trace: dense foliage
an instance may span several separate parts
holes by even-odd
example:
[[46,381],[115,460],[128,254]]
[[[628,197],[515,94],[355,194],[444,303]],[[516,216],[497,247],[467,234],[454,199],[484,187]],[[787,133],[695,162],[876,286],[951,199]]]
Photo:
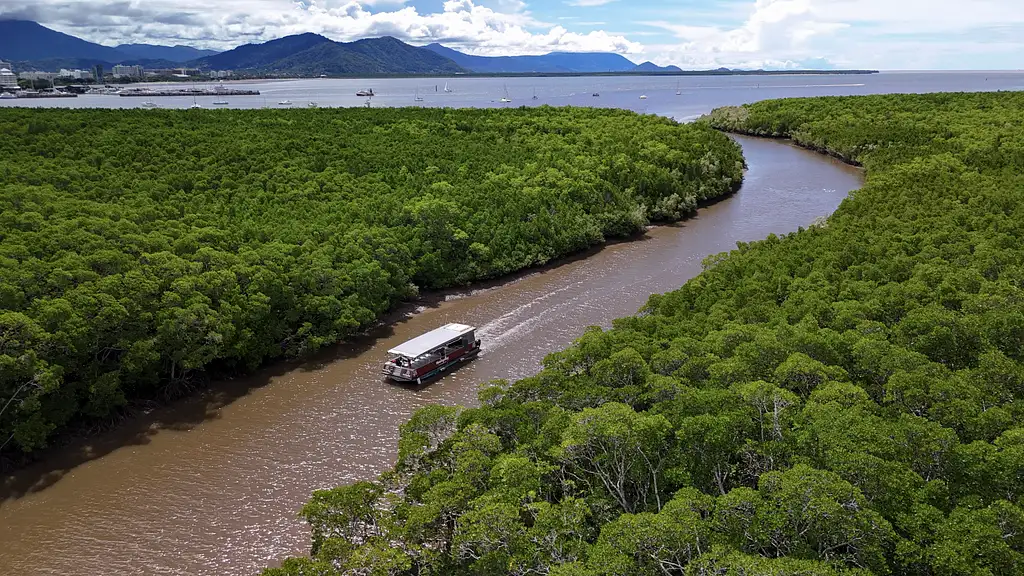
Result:
[[720,128],[793,138],[868,166],[868,181],[822,226],[750,244],[707,260],[704,273],[677,291],[653,297],[637,317],[618,320],[612,330],[591,329],[570,349],[549,355],[539,375],[513,383],[493,382],[482,391],[479,409],[428,407],[403,426],[396,469],[372,482],[316,492],[302,512],[313,528],[312,558],[291,559],[267,575],[406,574],[695,575],[995,575],[1024,573],[1024,410],[1019,400],[1024,391],[1024,204],[1024,94],[977,94],[787,100],[716,112],[709,121]]
[[0,450],[11,453],[36,449],[72,422],[109,417],[130,400],[171,396],[189,388],[204,370],[248,370],[268,358],[305,353],[353,334],[420,289],[452,286],[537,265],[615,237],[634,235],[652,219],[678,219],[700,202],[730,192],[743,178],[740,148],[716,131],[622,111],[573,109],[491,110],[388,109],[263,111],[6,110],[0,111]]

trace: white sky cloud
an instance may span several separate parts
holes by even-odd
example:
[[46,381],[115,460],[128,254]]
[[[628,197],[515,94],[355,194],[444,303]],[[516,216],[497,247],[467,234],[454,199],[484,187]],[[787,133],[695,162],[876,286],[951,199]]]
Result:
[[125,42],[179,43],[224,49],[248,42],[260,42],[295,33],[316,32],[340,41],[388,34],[416,44],[439,42],[470,53],[486,55],[533,54],[555,51],[605,51],[623,53],[637,61],[647,60],[689,68],[732,67],[789,67],[830,62],[838,66],[883,68],[1013,67],[1024,50],[1024,0],[710,0],[682,7],[681,0],[451,0],[430,4],[417,0],[0,0],[0,16],[29,18],[59,30],[106,44]]
[[793,67],[805,61],[829,61],[841,66],[892,68],[941,68],[949,55],[966,51],[985,54],[1024,50],[1024,35],[1015,35],[1022,40],[994,44],[990,38],[991,28],[1014,27],[1024,34],[1024,3],[1020,0],[756,0],[746,4],[746,18],[736,26],[709,26],[687,20],[686,13],[644,22],[649,26],[669,31],[676,41],[646,46],[657,64],[673,63],[696,68],[724,65],[739,67]]
[[440,12],[423,13],[401,0],[346,1],[328,0],[221,0],[213,4],[206,0],[86,1],[35,0],[17,8],[0,6],[0,12],[36,20],[58,30],[105,44],[128,42],[186,43],[203,47],[227,49],[242,43],[264,41],[291,34],[314,32],[342,41],[388,35],[416,43],[439,42],[477,54],[533,54],[554,51],[606,51],[630,54],[642,51],[642,44],[600,30],[581,33],[541,22],[532,17],[521,0],[499,0],[493,7],[483,6],[471,0],[446,0]]

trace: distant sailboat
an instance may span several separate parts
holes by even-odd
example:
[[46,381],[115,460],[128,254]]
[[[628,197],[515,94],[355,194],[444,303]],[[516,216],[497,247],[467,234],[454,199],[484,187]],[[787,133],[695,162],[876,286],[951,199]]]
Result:
[[536,87],[535,89],[534,87],[533,92],[532,100],[538,100],[538,97],[536,93]]
[[418,94],[418,88],[416,88],[415,93],[414,101],[419,102],[421,102],[425,99]]
[[682,94],[679,81],[677,84],[676,95],[678,96]]
[[449,86],[447,82],[446,83],[444,88],[444,92],[446,93],[450,93],[454,91],[449,87]]
[[190,109],[198,109],[202,108],[202,106],[198,104],[197,100],[196,99],[196,90],[194,82],[193,83],[192,89],[193,95],[193,105],[190,106]]
[[508,103],[512,102],[511,98],[509,96],[506,84],[504,87],[504,95],[501,99],[500,102],[504,103]]

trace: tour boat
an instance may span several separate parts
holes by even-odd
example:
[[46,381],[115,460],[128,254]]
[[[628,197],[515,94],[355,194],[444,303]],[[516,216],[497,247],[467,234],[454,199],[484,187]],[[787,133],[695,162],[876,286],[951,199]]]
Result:
[[356,96],[363,97],[371,97],[375,95],[372,89],[367,89],[369,90],[361,90],[356,93]]
[[471,359],[479,354],[481,341],[475,337],[475,327],[467,325],[452,323],[423,334],[388,351],[391,357],[383,366],[382,373],[386,379],[400,382],[420,384],[463,362]]

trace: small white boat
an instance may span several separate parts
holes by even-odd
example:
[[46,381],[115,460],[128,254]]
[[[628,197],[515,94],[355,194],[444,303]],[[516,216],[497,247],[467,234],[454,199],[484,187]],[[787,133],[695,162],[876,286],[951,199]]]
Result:
[[147,108],[157,108],[158,106],[157,104],[151,101],[146,101],[141,104],[142,107]]
[[512,102],[512,100],[509,96],[507,88],[507,84],[504,88],[504,95],[500,100],[501,103],[508,103]]
[[678,83],[677,81],[677,87],[676,94],[677,96],[682,95],[682,94],[679,81]]
[[446,83],[444,88],[444,92],[446,93],[450,93],[454,91],[453,90],[449,88],[449,86],[447,82]]
[[6,92],[0,92],[0,99],[8,100],[9,99],[17,99],[17,97],[14,93]]
[[363,97],[372,97],[375,95],[372,89],[367,89],[369,90],[361,90],[356,93],[356,96]]
[[424,100],[424,98],[418,94],[418,89],[417,87],[415,94],[414,101],[419,102],[425,101]]
[[278,102],[278,105],[283,106],[291,106],[292,104],[293,103],[289,100],[283,100]]
[[230,103],[229,102],[225,100],[218,100],[213,102],[213,105],[218,106],[226,106]]
[[317,101],[312,101],[312,100],[308,102],[307,106],[310,108],[318,108],[319,106]]
[[648,99],[647,95],[642,95],[638,98],[641,100],[645,100]]

